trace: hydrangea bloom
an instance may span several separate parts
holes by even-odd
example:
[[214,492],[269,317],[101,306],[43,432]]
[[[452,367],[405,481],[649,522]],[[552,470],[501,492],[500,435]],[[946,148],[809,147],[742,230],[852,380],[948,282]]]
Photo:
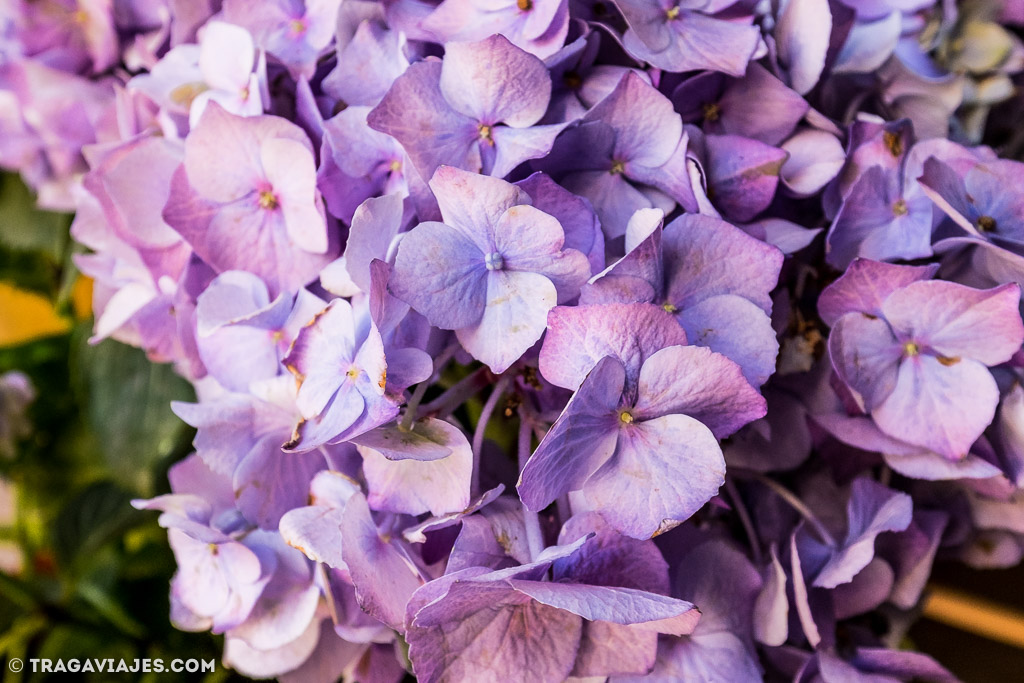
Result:
[[1024,10],[1014,1],[997,11],[928,0],[788,0],[780,3],[556,0],[278,0],[206,2],[41,0],[15,3],[0,21],[0,166],[19,173],[46,208],[77,211],[71,234],[89,250],[74,261],[94,282],[95,341],[108,336],[143,348],[154,362],[169,362],[196,387],[196,401],[172,406],[196,430],[194,453],[170,469],[171,493],[135,505],[158,511],[179,567],[169,589],[172,619],[178,627],[224,634],[224,664],[252,677],[397,683],[409,670],[421,680],[953,680],[927,655],[887,648],[902,627],[867,629],[878,614],[916,614],[937,557],[985,568],[1024,561],[1024,356],[1019,287],[1024,284],[1019,138]]

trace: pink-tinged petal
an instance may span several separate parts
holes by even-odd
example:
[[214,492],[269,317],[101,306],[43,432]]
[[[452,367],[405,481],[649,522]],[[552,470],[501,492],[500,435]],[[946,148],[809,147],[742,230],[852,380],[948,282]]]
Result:
[[303,553],[312,561],[323,563],[333,568],[346,569],[341,552],[341,525],[343,521],[343,509],[333,508],[316,505],[291,509],[280,518],[279,531],[287,544]]
[[817,648],[821,642],[822,638],[809,601],[808,588],[803,569],[797,542],[797,537],[800,531],[804,528],[802,523],[790,537],[790,564],[793,593],[793,606],[797,615],[798,621],[805,636],[812,648]]
[[841,380],[863,397],[866,411],[873,410],[887,399],[896,387],[899,364],[903,354],[903,347],[894,336],[886,320],[860,313],[851,313],[842,317],[834,326],[829,339],[829,353],[833,367]]
[[[463,232],[443,223],[427,222],[421,224],[405,235],[400,245],[389,283],[391,293],[425,316],[432,325],[446,329],[458,329],[480,323],[487,301],[488,274],[484,261],[485,253]],[[439,264],[444,264],[444,268],[439,270]]]
[[903,24],[903,16],[901,11],[891,11],[884,17],[870,21],[859,21],[854,24],[840,50],[832,67],[832,73],[869,73],[880,69],[896,48],[901,36]]
[[912,283],[888,297],[881,309],[896,331],[907,335],[916,342],[948,358],[969,357],[990,366],[1008,361],[1021,347],[1024,337],[1024,326],[1019,315],[1020,287],[1014,283],[987,290],[979,290],[943,280]]
[[478,122],[451,109],[441,92],[439,84],[443,65],[435,61],[422,61],[411,65],[392,85],[381,101],[366,117],[371,128],[391,135],[401,143],[422,177],[428,178],[443,164],[466,166],[472,150],[479,142]]
[[356,210],[351,221],[351,225],[344,255],[347,270],[353,282],[365,293],[371,292],[370,264],[373,259],[387,260],[388,253],[394,239],[402,227],[403,201],[400,195],[396,193],[365,200]]
[[638,399],[632,413],[636,419],[650,419],[669,414],[681,413],[695,418],[708,427],[719,438],[724,438],[746,424],[766,414],[765,399],[744,379],[738,365],[724,356],[701,346],[671,346],[655,352],[644,363],[639,373]]
[[522,580],[513,578],[509,583],[514,589],[529,596],[540,603],[570,612],[590,621],[604,621],[619,624],[643,624],[664,629],[664,633],[680,636],[692,633],[701,615],[692,603],[669,597],[630,588]]
[[896,455],[883,452],[883,457],[887,465],[896,472],[908,478],[929,481],[967,480],[968,479],[987,479],[1003,474],[1001,469],[979,456],[969,453],[960,460],[952,461],[937,453],[925,451],[904,455]]
[[[320,632],[316,647],[312,653],[298,667],[278,676],[280,683],[308,683],[312,681],[335,681],[343,678],[346,670],[365,669],[365,660],[360,661],[363,657],[372,658],[375,651],[374,646],[358,642],[350,642],[341,638],[336,632],[331,619],[326,618],[319,621]],[[391,681],[381,678],[382,683],[395,683],[400,679],[403,672],[399,664],[392,658],[394,668],[398,669]]]
[[275,138],[264,141],[260,147],[260,158],[267,179],[283,214],[287,233],[295,245],[308,252],[322,254],[328,250],[327,228],[323,211],[316,192],[316,169],[313,155],[308,146],[288,139]]
[[321,590],[314,580],[307,559],[295,550],[286,546],[276,537],[277,543],[283,546],[279,552],[291,556],[288,561],[296,563],[295,567],[288,566],[279,560],[277,569],[245,622],[230,630],[230,637],[237,637],[253,647],[264,650],[280,647],[300,637],[314,617],[321,597]]
[[725,221],[708,216],[687,214],[676,219],[664,229],[663,239],[668,285],[667,300],[681,310],[717,294],[735,294],[751,301],[767,313],[771,311],[771,299],[769,293],[777,283],[784,257],[778,249],[753,238]]
[[356,597],[361,607],[371,615],[395,630],[402,631],[405,620],[405,607],[413,593],[423,582],[414,566],[398,546],[399,541],[391,538],[386,540],[381,537],[374,522],[365,498],[360,494],[355,494],[347,502],[341,527],[342,537],[342,554],[356,588]]
[[294,670],[309,658],[315,650],[320,636],[320,622],[312,619],[299,637],[279,647],[271,649],[259,649],[251,647],[241,638],[226,637],[225,642],[223,660],[224,665],[244,675],[256,678],[281,676]]
[[363,469],[368,488],[367,500],[372,509],[415,515],[429,512],[433,515],[441,515],[463,510],[469,505],[473,459],[471,446],[463,433],[456,427],[440,420],[432,420],[435,432],[445,431],[449,454],[443,458],[425,461],[414,458],[394,460],[371,448],[359,445],[359,451],[363,458]]
[[425,683],[448,681],[500,680],[512,672],[529,672],[531,680],[540,683],[561,683],[572,670],[581,636],[582,619],[574,614],[541,604],[503,583],[460,581],[452,584],[443,600],[436,600],[419,611],[406,634],[410,647],[409,654],[417,678]]
[[788,640],[789,626],[789,603],[786,590],[787,576],[773,544],[770,550],[771,561],[764,571],[766,577],[755,602],[753,613],[753,635],[758,642],[774,647],[780,646]]
[[691,344],[706,347],[727,357],[739,365],[747,381],[755,388],[764,384],[775,370],[779,346],[771,321],[767,314],[750,301],[734,295],[716,295],[680,312],[679,319]]
[[530,510],[540,510],[569,491],[582,489],[586,482],[611,456],[616,446],[619,419],[615,412],[622,394],[625,377],[621,362],[612,356],[600,360],[581,385],[543,439],[523,469],[517,488],[524,503]]
[[[504,491],[504,485],[500,484],[498,486],[483,493],[462,510],[435,517],[431,517],[414,526],[406,528],[403,532],[403,536],[409,543],[423,543],[427,542],[426,532],[448,528],[457,523],[472,525],[479,521],[483,522],[482,518],[471,516],[477,511],[485,508],[498,499]],[[471,561],[468,566],[474,566]],[[456,570],[452,568],[449,573]],[[469,522],[470,518],[474,522]]]
[[597,306],[558,307],[548,314],[548,331],[540,353],[540,371],[547,380],[560,387],[575,390],[600,360],[608,355],[617,358],[626,368],[627,385],[636,380],[641,366],[647,358],[666,346],[687,344],[685,332],[672,315],[660,307],[647,304],[609,304]]
[[[345,299],[335,299],[311,321],[302,328],[283,363],[301,382],[295,403],[302,415],[308,418],[320,413],[339,387],[355,353],[355,326],[351,305]],[[325,372],[324,367],[335,371]]]
[[916,266],[896,265],[858,258],[852,262],[844,274],[824,290],[819,298],[818,309],[823,321],[831,327],[845,314],[853,312],[866,313],[877,317],[883,315],[882,304],[894,292],[914,282],[931,279],[938,269],[938,265]]
[[309,484],[315,474],[326,467],[326,462],[320,452],[302,453],[285,453],[281,451],[283,435],[264,436],[242,460],[233,474],[233,487],[238,509],[248,520],[263,529],[277,530],[280,519],[285,513],[306,503]]
[[615,0],[615,5],[622,13],[630,28],[650,51],[659,52],[668,49],[675,37],[669,26],[666,15],[666,9],[658,2],[650,0]]
[[211,21],[204,27],[202,38],[200,42],[199,67],[205,81],[211,88],[232,92],[236,92],[245,88],[253,71],[256,53],[252,37],[247,30],[239,26],[221,21]]
[[444,222],[470,236],[482,251],[493,246],[493,231],[504,213],[513,206],[533,204],[529,195],[518,187],[499,179],[480,175],[449,166],[437,168],[429,184],[437,199]]
[[495,228],[494,236],[496,251],[502,255],[505,268],[512,271],[527,271],[544,275],[555,285],[560,301],[572,299],[578,295],[580,286],[585,283],[590,274],[589,263],[583,254],[575,250],[563,250],[564,234],[562,227],[556,218],[531,206],[513,206],[503,214]]
[[657,662],[648,676],[616,678],[624,683],[639,683],[646,680],[671,681],[719,681],[752,682],[762,680],[762,674],[756,658],[738,636],[728,631],[705,633],[699,631],[686,638],[662,640],[659,644]]
[[[304,452],[343,438],[346,432],[352,428],[366,415],[366,402],[362,395],[356,390],[351,382],[345,382],[333,395],[325,406],[317,415],[301,419],[296,426],[291,438],[283,447],[288,452]],[[397,406],[394,412],[398,413]]]
[[788,139],[780,147],[789,155],[781,167],[781,178],[786,187],[798,196],[804,197],[816,194],[838,174],[847,159],[840,140],[830,133],[814,129],[808,129],[800,132]]
[[670,587],[668,573],[668,565],[657,546],[649,540],[640,540],[621,535],[609,526],[598,512],[590,511],[576,514],[563,524],[558,541],[561,546],[576,540],[594,534],[577,552],[570,556],[556,561],[553,566],[553,577],[556,581],[565,580],[592,585],[628,587],[653,593],[670,594]]
[[[246,321],[254,314],[269,306],[271,302],[266,286],[260,278],[245,271],[227,271],[216,277],[197,299],[196,307],[197,333],[202,336],[207,336],[223,326]],[[279,296],[275,304],[286,301],[287,297]]]
[[713,497],[724,482],[725,462],[716,438],[706,426],[686,415],[665,415],[651,420],[629,424],[620,428],[617,446],[613,455],[585,484],[584,493],[587,501],[610,525],[621,533],[636,538],[649,538],[674,527],[691,516]]
[[503,35],[494,35],[484,40],[473,43],[455,42],[446,44],[440,77],[440,89],[445,99],[454,110],[483,124],[491,126],[500,123],[519,128],[526,128],[538,122],[547,110],[551,91],[551,81],[543,62],[536,57],[513,45]]
[[612,673],[617,681],[623,680],[622,675],[636,674],[640,675],[649,672],[656,663],[658,639],[658,631],[644,629],[641,625],[622,625],[604,621],[584,622],[580,646],[572,676],[582,678],[592,676],[600,678]]
[[557,304],[557,291],[550,279],[538,273],[497,270],[488,273],[486,279],[486,303],[481,317],[476,324],[455,330],[457,337],[466,350],[496,373],[503,372],[539,340],[545,329],[547,321],[547,313]]
[[212,104],[205,109],[198,124],[190,132],[185,142],[185,165],[190,183],[203,198],[218,202],[231,202],[255,191],[264,177],[260,159],[259,142],[279,137],[301,142],[307,139],[301,129],[285,119],[273,116],[262,116],[248,119],[229,113],[218,105]]
[[408,68],[409,62],[403,50],[405,38],[400,31],[387,29],[381,22],[371,19],[366,19],[360,22],[350,42],[345,45],[337,43],[338,63],[323,81],[324,92],[351,105],[373,105],[380,101],[390,85]]
[[830,228],[826,240],[826,261],[838,268],[845,268],[857,257],[884,260],[924,258],[932,254],[931,243],[933,204],[925,195],[917,193],[905,197],[894,172],[888,172],[875,165],[860,176],[845,199]]
[[904,360],[900,365],[897,383],[889,397],[872,411],[872,416],[883,431],[892,436],[928,449],[952,459],[959,459],[965,456],[974,442],[992,421],[1000,397],[996,383],[986,366],[967,357],[949,365],[934,356],[921,354]]
[[848,619],[874,610],[888,599],[894,583],[894,574],[890,565],[883,560],[875,557],[849,583],[841,584],[833,590],[836,619]]
[[651,199],[639,190],[622,174],[615,174],[604,170],[570,173],[562,181],[563,186],[572,193],[589,200],[598,216],[605,235],[609,240],[624,235],[631,216],[638,210],[653,208],[654,204]]
[[779,60],[788,73],[791,87],[801,95],[808,93],[817,83],[823,71],[830,42],[832,26],[832,15],[827,0],[789,0],[782,7],[775,29],[775,37]]
[[930,157],[924,163],[922,176],[917,179],[923,192],[948,216],[958,225],[972,235],[977,234],[977,229],[968,217],[971,213],[972,203],[968,196],[963,178],[952,168],[935,157]]
[[698,12],[682,10],[677,18],[666,22],[665,10],[661,8],[661,21],[668,26],[671,37],[668,47],[663,50],[655,49],[644,42],[636,31],[627,31],[623,38],[623,46],[629,54],[658,68],[676,72],[699,70],[715,70],[735,76],[742,76],[759,43],[760,33],[757,27],[733,21],[717,19]]
[[165,249],[180,243],[180,235],[164,222],[161,213],[167,198],[172,176],[182,161],[182,150],[180,145],[162,138],[142,137],[125,145],[105,158],[103,162],[85,177],[84,186],[101,202],[108,225],[119,237],[135,247]]
[[730,135],[709,135],[705,137],[707,181],[715,205],[725,216],[738,221],[750,221],[771,203],[778,185],[780,171],[787,157],[786,151],[753,139]]
[[602,121],[615,131],[614,160],[656,168],[667,162],[677,147],[683,132],[681,118],[675,113],[670,100],[632,71],[628,71],[622,78],[614,91],[589,111],[584,121]]
[[[768,144],[777,145],[790,136],[797,124],[803,119],[809,108],[806,100],[783,83],[759,63],[753,61],[748,67],[743,78],[728,87],[717,103],[720,112],[717,121],[705,123],[706,132],[733,134],[758,139]],[[672,100],[681,103],[675,92]]]
[[564,248],[576,250],[587,255],[593,273],[604,267],[604,238],[596,214],[588,201],[567,191],[548,176],[538,172],[515,184],[526,191],[531,198],[533,206],[556,218],[564,231]]
[[503,178],[525,161],[546,156],[551,150],[556,137],[565,128],[565,124],[552,124],[525,128],[517,128],[505,126],[494,127],[491,132],[496,152],[495,160],[488,174],[497,178]]

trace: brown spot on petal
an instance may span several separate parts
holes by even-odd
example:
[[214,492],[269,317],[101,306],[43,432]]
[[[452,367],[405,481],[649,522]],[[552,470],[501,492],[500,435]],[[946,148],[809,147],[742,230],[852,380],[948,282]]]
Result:
[[947,367],[952,366],[960,362],[961,358],[959,357],[948,357],[939,355],[937,359],[940,364]]

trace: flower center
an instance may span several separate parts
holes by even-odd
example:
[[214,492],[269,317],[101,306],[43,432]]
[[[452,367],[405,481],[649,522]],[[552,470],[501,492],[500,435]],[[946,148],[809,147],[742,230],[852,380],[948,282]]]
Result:
[[495,252],[490,252],[485,257],[485,266],[488,271],[502,270],[504,266],[502,254]]
[[895,202],[893,203],[892,210],[894,216],[898,217],[906,215],[908,212],[908,205],[904,199],[900,198]]
[[484,124],[480,124],[478,127],[479,135],[480,139],[487,142],[490,146],[494,146],[494,141],[492,135],[492,126]]
[[911,341],[903,344],[904,355],[908,357],[913,357],[919,355],[920,351],[919,347],[916,343]]
[[278,199],[271,190],[261,190],[259,193],[258,202],[259,208],[266,210],[274,210],[278,208],[279,204]]
[[676,313],[679,309],[675,305],[670,302],[666,301],[661,306],[664,310],[670,313]]
[[402,168],[402,162],[396,159],[391,161],[388,167],[390,172],[395,173],[400,172]]
[[563,81],[566,87],[571,90],[578,90],[582,85],[583,81],[581,76],[575,71],[567,71],[563,76]]
[[616,175],[623,174],[625,169],[625,165],[623,161],[614,160],[609,171],[612,175]]
[[987,215],[984,215],[978,218],[976,225],[979,231],[986,232],[990,232],[995,230],[997,226],[996,220],[992,217]]
[[303,34],[307,29],[307,23],[302,19],[294,19],[289,22],[289,31],[292,37],[297,37]]
[[902,155],[903,151],[903,144],[899,135],[888,131],[883,132],[883,141],[886,147],[893,157],[898,157]]
[[720,118],[721,113],[721,109],[718,103],[705,103],[702,108],[705,121],[714,122]]
[[631,413],[628,410],[624,410],[619,413],[619,418],[622,424],[629,424],[633,423],[634,419]]
[[677,19],[680,15],[681,10],[678,6],[674,6],[666,11],[666,17],[668,21],[672,21]]

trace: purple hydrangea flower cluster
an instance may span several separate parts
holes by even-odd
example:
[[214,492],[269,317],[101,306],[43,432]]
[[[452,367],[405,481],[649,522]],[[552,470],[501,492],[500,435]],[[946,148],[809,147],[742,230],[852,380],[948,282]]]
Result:
[[141,347],[194,383],[198,401],[172,407],[196,431],[194,453],[171,468],[171,493],[135,505],[158,511],[179,567],[170,587],[171,619],[181,628],[225,635],[224,663],[249,677],[302,681],[397,682],[409,671],[422,681],[880,681],[953,679],[932,657],[899,649],[937,557],[988,567],[1014,565],[1024,557],[1024,364],[1020,290],[1024,277],[1024,164],[1006,157],[1019,152],[1024,2],[684,0],[17,0],[0,17],[0,166],[19,172],[46,208],[76,211],[72,235],[89,250],[76,263],[94,282],[95,333]]

